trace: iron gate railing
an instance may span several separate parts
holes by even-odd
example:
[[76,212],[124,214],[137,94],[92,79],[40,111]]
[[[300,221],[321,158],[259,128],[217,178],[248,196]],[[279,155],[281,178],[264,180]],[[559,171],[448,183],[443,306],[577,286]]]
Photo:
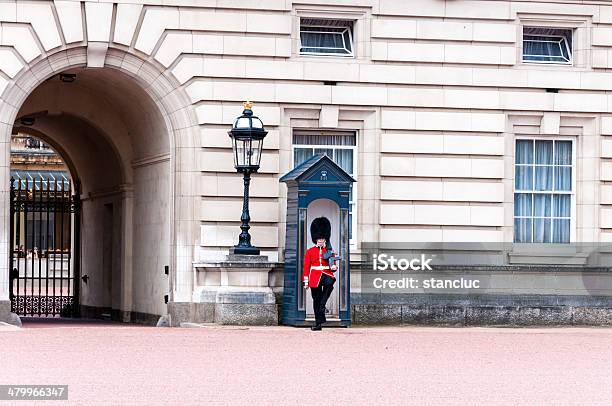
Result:
[[80,202],[77,195],[72,195],[71,183],[63,179],[59,180],[48,179],[19,179],[11,178],[10,238],[11,247],[10,262],[10,296],[12,311],[23,316],[52,316],[73,317],[78,316],[79,278],[80,216]]

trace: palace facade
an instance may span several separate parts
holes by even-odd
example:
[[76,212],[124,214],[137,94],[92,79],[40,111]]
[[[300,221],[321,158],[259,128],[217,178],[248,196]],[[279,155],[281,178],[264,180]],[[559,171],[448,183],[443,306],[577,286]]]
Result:
[[[10,151],[12,133],[36,138],[56,149],[65,162],[78,203],[70,261],[76,261],[75,296],[80,315],[153,323],[211,322],[276,324],[282,301],[288,187],[278,179],[314,154],[325,153],[355,180],[350,198],[351,306],[353,322],[488,324],[612,324],[612,280],[605,251],[579,248],[580,244],[606,245],[612,238],[612,5],[605,1],[351,0],[275,0],[25,1],[0,2],[0,148],[4,148],[0,193],[0,319],[9,320],[18,310],[12,269],[15,241]],[[476,272],[489,281],[480,292],[365,293],[360,274],[370,266],[363,243],[448,243],[450,248],[483,259],[440,268],[442,276]],[[244,180],[235,172],[231,141],[227,133],[248,99],[269,133],[264,140],[261,167],[250,183],[251,240],[267,258],[261,266],[235,267],[225,257],[238,240]],[[23,303],[41,303],[24,295]]]

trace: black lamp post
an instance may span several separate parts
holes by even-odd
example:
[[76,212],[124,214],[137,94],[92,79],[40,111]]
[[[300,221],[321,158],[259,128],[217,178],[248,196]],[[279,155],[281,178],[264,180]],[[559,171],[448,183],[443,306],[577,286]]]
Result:
[[243,209],[241,217],[241,232],[239,236],[239,243],[230,249],[230,254],[255,255],[259,255],[261,250],[251,245],[251,237],[248,231],[250,228],[249,223],[250,219],[249,210],[249,193],[250,175],[259,169],[263,144],[263,140],[267,133],[264,128],[262,121],[258,117],[253,116],[252,107],[252,103],[245,101],[243,114],[236,119],[231,130],[228,133],[232,140],[232,144],[234,156],[234,165],[238,173],[243,173],[244,179]]

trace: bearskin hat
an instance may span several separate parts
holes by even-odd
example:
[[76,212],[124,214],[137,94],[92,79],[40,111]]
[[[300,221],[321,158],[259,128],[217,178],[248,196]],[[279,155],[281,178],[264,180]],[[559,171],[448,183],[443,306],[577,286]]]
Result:
[[329,220],[325,217],[318,217],[313,220],[310,227],[311,239],[316,245],[316,240],[324,238],[329,241],[331,234],[331,225]]

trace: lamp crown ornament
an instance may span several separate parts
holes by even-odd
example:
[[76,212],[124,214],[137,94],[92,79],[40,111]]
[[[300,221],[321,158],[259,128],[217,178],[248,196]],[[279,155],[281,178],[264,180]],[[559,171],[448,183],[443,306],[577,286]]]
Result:
[[252,102],[247,100],[247,101],[244,102],[243,105],[246,111],[247,110],[252,110],[253,104]]

